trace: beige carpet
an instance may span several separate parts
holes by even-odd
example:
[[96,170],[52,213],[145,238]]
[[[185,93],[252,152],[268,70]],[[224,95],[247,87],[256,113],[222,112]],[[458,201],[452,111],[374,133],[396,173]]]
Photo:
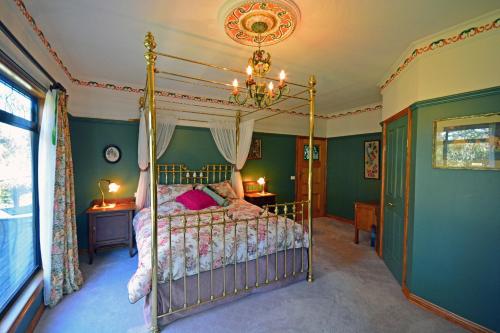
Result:
[[[175,332],[273,332],[416,332],[464,332],[461,328],[408,302],[400,291],[400,287],[383,263],[369,246],[369,234],[362,233],[359,246],[353,243],[353,227],[325,218],[315,219],[314,240],[314,261],[315,283],[301,282],[281,289],[258,295],[253,295],[246,298],[175,322],[161,331],[166,333]],[[136,304],[128,304],[126,285],[137,264],[137,257],[129,258],[127,249],[116,249],[97,254],[93,265],[88,265],[85,257],[81,258],[81,267],[86,279],[84,286],[80,291],[68,296],[56,308],[45,311],[35,332],[65,333],[90,332],[147,332],[142,316],[142,301]]]

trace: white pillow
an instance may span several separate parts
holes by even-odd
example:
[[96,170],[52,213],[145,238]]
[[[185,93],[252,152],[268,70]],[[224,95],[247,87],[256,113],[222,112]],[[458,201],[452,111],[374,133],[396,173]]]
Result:
[[238,198],[236,194],[231,185],[230,181],[226,180],[227,181],[207,185],[208,187],[212,189],[224,198],[229,199],[236,199]]
[[171,184],[169,185],[158,185],[157,198],[158,204],[160,205],[166,202],[174,201],[180,195],[184,194],[184,193],[193,189],[193,184]]

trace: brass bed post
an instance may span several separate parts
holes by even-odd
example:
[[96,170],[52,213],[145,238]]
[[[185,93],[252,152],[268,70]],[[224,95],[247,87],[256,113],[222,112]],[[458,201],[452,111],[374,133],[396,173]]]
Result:
[[[241,113],[239,110],[235,118],[235,130],[236,138],[235,155],[234,159],[235,157],[234,169],[232,173],[233,176],[237,171],[239,171],[237,166],[238,154],[238,148],[240,140],[240,129],[241,117]],[[234,185],[234,181],[232,178],[231,183],[233,187]]]
[[149,111],[148,113],[149,145],[150,175],[150,198],[151,220],[151,266],[152,270],[151,303],[151,332],[159,332],[158,323],[157,284],[157,232],[157,174],[156,151],[156,121],[155,98],[155,83],[154,79],[155,73],[155,65],[156,55],[154,51],[156,47],[156,43],[151,32],[148,32],[145,37],[144,44],[146,48],[145,56],[147,67],[147,103]]
[[313,248],[312,243],[312,203],[313,181],[313,148],[314,126],[315,98],[316,88],[316,81],[315,76],[312,75],[309,80],[309,93],[310,99],[309,122],[309,150],[308,173],[308,235],[309,241],[308,262],[308,266],[307,281],[312,283],[313,279],[313,275],[312,260],[313,256],[312,251]]

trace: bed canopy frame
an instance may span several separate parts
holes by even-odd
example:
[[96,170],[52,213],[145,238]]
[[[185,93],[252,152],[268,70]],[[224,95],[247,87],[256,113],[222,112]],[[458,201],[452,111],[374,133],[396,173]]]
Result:
[[[176,312],[172,307],[172,300],[170,295],[170,305],[167,313],[158,314],[158,219],[163,218],[173,219],[174,215],[165,217],[158,216],[157,188],[160,176],[165,165],[158,164],[156,159],[157,115],[157,110],[162,110],[228,118],[234,118],[236,130],[236,150],[239,143],[239,130],[240,122],[247,117],[260,111],[272,111],[273,113],[255,119],[255,122],[307,106],[309,107],[309,151],[313,151],[313,145],[315,110],[316,78],[312,75],[309,79],[308,84],[301,84],[287,81],[288,85],[300,88],[299,92],[287,95],[265,107],[255,107],[249,110],[243,110],[241,105],[234,105],[238,109],[209,105],[203,105],[201,100],[196,103],[170,102],[185,105],[209,109],[218,109],[218,113],[206,111],[177,110],[156,105],[156,96],[160,94],[156,86],[156,77],[182,83],[220,89],[230,91],[230,85],[214,80],[166,71],[156,67],[156,61],[158,56],[183,62],[189,64],[208,67],[219,71],[235,73],[245,75],[243,71],[233,69],[176,56],[162,52],[156,50],[156,43],[152,33],[148,32],[144,40],[147,75],[143,99],[145,106],[143,110],[147,111],[150,171],[151,251],[152,283],[150,296],[151,314],[151,332],[159,332],[158,319]],[[306,277],[308,282],[313,282],[312,241],[312,206],[313,154],[309,154],[308,167],[308,199],[304,201],[273,205],[276,215],[283,216],[283,214],[278,214],[278,210],[284,211],[285,219],[289,217],[295,220],[301,215],[303,231],[307,228],[308,241],[309,247],[307,257],[307,270]],[[273,111],[270,107],[286,100],[298,100],[300,104],[287,109]],[[202,303],[200,299],[200,273],[198,269],[198,304]],[[307,225],[304,225],[304,205],[307,205]],[[246,222],[247,231],[249,220],[233,222],[237,228],[239,222]],[[295,274],[295,244],[293,250],[294,260],[293,276]],[[221,114],[220,110],[232,112],[229,114]],[[181,119],[179,120],[197,121],[204,122],[203,120]],[[276,267],[278,267],[277,250],[276,248]],[[308,93],[308,97],[300,97],[304,93]],[[285,269],[286,271],[286,256],[287,250],[285,250]],[[270,77],[263,77],[269,80],[277,80]],[[210,295],[210,301],[214,301],[214,296]],[[302,212],[295,209],[302,206]],[[171,272],[170,274],[170,288],[172,284]],[[268,212],[267,218],[268,224],[270,219]],[[184,225],[184,234],[188,227]],[[266,265],[266,284],[267,280],[267,263]],[[221,298],[226,297],[225,290]],[[258,280],[254,287],[259,287]],[[278,274],[276,270],[276,280],[278,280]],[[226,265],[224,257],[223,268]],[[186,289],[184,285],[184,293],[186,296]],[[187,308],[185,301],[183,309]],[[200,227],[198,222],[198,235]],[[302,255],[302,268],[304,259]],[[249,289],[248,284],[244,290]],[[183,214],[184,220],[187,214]],[[234,294],[237,290],[235,285]],[[259,274],[257,269],[257,280]],[[257,230],[259,225],[257,220]]]

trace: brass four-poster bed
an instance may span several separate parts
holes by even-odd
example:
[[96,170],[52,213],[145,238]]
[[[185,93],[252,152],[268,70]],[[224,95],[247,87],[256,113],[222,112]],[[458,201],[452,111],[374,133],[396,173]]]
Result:
[[[139,284],[146,292],[145,312],[146,320],[154,333],[159,331],[159,324],[163,325],[189,313],[197,312],[222,302],[241,297],[251,293],[282,286],[300,280],[313,281],[312,248],[312,154],[309,154],[308,189],[308,199],[304,201],[278,204],[261,208],[235,198],[228,207],[198,211],[182,211],[176,202],[158,203],[158,187],[168,183],[177,186],[215,183],[220,184],[230,178],[234,165],[210,164],[198,170],[191,170],[181,164],[158,164],[156,154],[157,118],[155,75],[159,73],[168,73],[156,68],[156,58],[160,56],[223,71],[242,72],[174,56],[156,51],[156,43],[152,34],[148,33],[145,38],[147,74],[145,93],[145,112],[147,112],[150,168],[150,208],[141,210],[134,221],[139,252],[143,248],[143,257],[148,259],[146,263],[139,263],[150,274]],[[292,99],[305,92],[309,93],[308,98],[297,98],[308,102],[309,110],[309,151],[312,151],[314,127],[315,79],[312,75],[307,86],[289,82],[288,84],[308,89],[284,98]],[[230,116],[235,118],[237,143],[239,139],[239,127],[241,118],[267,108],[258,108],[242,115],[240,111]],[[202,84],[215,81],[177,74],[176,77],[190,78],[190,82]],[[267,118],[284,112],[280,110],[261,119]],[[220,113],[201,113],[220,117]]]

